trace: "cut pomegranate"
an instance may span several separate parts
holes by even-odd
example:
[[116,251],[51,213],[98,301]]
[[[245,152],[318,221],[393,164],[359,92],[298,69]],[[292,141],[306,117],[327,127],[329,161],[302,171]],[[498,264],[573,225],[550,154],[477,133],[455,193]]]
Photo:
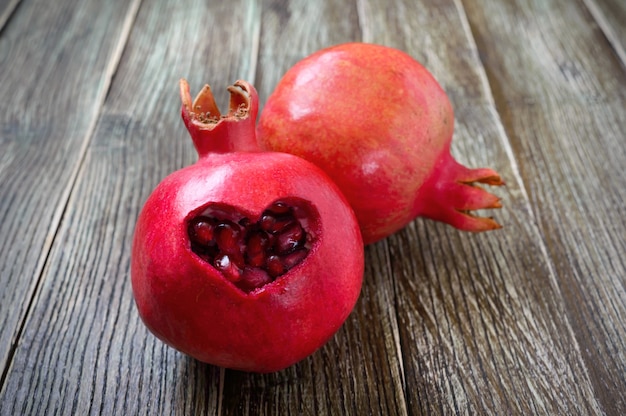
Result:
[[199,156],[198,162],[170,174],[154,189],[139,215],[134,235],[131,268],[133,293],[141,319],[157,337],[178,350],[207,363],[243,371],[268,372],[280,370],[312,354],[338,330],[354,306],[360,291],[364,263],[362,239],[353,211],[335,184],[319,168],[303,159],[285,153],[259,152],[255,135],[258,96],[253,86],[241,80],[228,87],[231,97],[228,114],[220,114],[208,85],[192,100],[187,82],[181,79],[182,116]]

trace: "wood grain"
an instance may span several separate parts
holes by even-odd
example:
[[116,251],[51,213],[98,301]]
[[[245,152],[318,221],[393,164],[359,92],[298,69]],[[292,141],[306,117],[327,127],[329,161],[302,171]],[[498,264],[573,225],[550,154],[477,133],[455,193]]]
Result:
[[[394,263],[400,334],[408,385],[420,385],[419,394],[409,397],[409,407],[418,413],[559,414],[571,412],[596,413],[599,407],[593,395],[572,331],[566,318],[560,293],[528,205],[528,201],[511,160],[509,139],[502,128],[462,6],[455,2],[425,1],[415,5],[414,13],[409,12],[413,2],[391,9],[377,10],[372,3],[363,8],[364,20],[372,22],[368,40],[386,44],[406,50],[428,67],[451,96],[457,119],[452,153],[471,166],[493,166],[507,179],[507,188],[495,191],[506,201],[504,210],[495,215],[506,226],[503,230],[479,236],[459,233],[444,226],[419,222],[388,239]],[[571,386],[560,390],[560,400],[555,400],[552,385]],[[530,350],[540,353],[540,358],[529,354]],[[392,26],[404,28],[394,32]],[[526,264],[534,268],[529,274]]]
[[612,47],[615,53],[619,58],[623,65],[626,66],[626,25],[623,23],[626,22],[626,2],[619,0],[583,0],[588,10],[596,24],[600,27],[604,35]]
[[[611,46],[594,26],[585,10],[572,2],[552,1],[548,2],[512,3],[509,9],[478,3],[466,5],[473,29],[483,54],[486,69],[505,127],[520,162],[520,168],[563,295],[570,321],[596,395],[604,411],[610,414],[626,413],[626,328],[623,317],[626,313],[624,242],[626,227],[624,203],[626,178],[623,168],[626,159],[623,130],[626,76],[620,63],[610,51]],[[513,12],[522,24],[512,25],[509,17]],[[546,6],[554,11],[549,14],[544,13]],[[511,60],[510,50],[518,51]]]
[[319,49],[339,43],[360,40],[361,32],[359,25],[356,4],[352,2],[319,1],[314,3],[302,0],[263,1],[261,40],[260,38],[258,67],[256,72],[255,83],[263,104],[267,99],[284,73],[288,69],[299,60]]
[[[2,79],[0,86],[0,136],[0,235],[10,237],[0,239],[0,285],[3,289],[0,295],[0,367],[5,368],[28,310],[64,210],[69,194],[112,74],[110,69],[118,59],[118,44],[128,26],[126,16],[130,8],[127,2],[68,1],[53,9],[42,3],[23,1],[0,33],[0,72]],[[90,20],[91,15],[102,16],[96,23]],[[12,3],[7,6],[7,11],[16,4]]]
[[1,33],[6,23],[9,19],[11,15],[21,0],[2,0],[0,3],[0,33]]
[[[226,89],[250,63],[255,40],[254,9],[249,2],[241,2],[238,7],[249,12],[249,26],[241,26],[242,15],[231,14],[232,3],[209,9],[205,1],[169,2],[145,2],[141,7],[86,155],[43,276],[41,287],[23,332],[0,398],[0,414],[214,414],[219,405],[220,369],[199,364],[175,352],[150,335],[138,318],[133,301],[129,278],[130,241],[139,210],[154,186],[170,172],[195,161],[197,157],[180,119],[178,79],[186,75],[197,90],[209,78]],[[238,27],[237,40],[229,30]],[[239,49],[236,55],[230,54],[234,44]]]
[[[626,209],[625,85],[623,3],[618,0],[515,0],[504,2],[452,0],[335,1],[275,0],[236,0],[231,2],[136,0],[130,3],[60,0],[53,6],[38,0],[0,1],[0,288],[0,414],[223,415],[626,414]],[[491,190],[503,198],[504,209],[491,213],[505,228],[478,235],[459,232],[444,224],[419,219],[391,237],[367,247],[364,287],[354,311],[340,331],[314,355],[281,372],[261,375],[221,369],[198,362],[164,345],[148,331],[137,316],[129,281],[130,244],[137,215],[150,192],[168,173],[194,162],[197,157],[179,116],[178,79],[186,76],[194,93],[210,82],[222,109],[228,104],[225,87],[241,77],[255,84],[264,102],[284,72],[303,56],[334,43],[363,40],[401,48],[423,63],[443,85],[456,111],[453,156],[470,167],[495,167],[507,181],[506,187]]]

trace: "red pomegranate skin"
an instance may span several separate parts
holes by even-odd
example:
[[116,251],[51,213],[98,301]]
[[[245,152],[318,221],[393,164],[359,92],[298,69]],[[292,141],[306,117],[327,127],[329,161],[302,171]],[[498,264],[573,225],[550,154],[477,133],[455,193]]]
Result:
[[[137,221],[132,250],[131,274],[133,291],[139,313],[146,326],[160,339],[171,346],[203,362],[242,371],[269,372],[280,370],[301,360],[319,348],[337,331],[353,309],[360,291],[363,273],[363,247],[358,224],[348,203],[337,188],[322,171],[303,159],[283,153],[257,152],[254,124],[258,106],[256,91],[247,82],[239,81],[231,88],[230,114],[220,116],[207,85],[192,105],[187,82],[181,80],[182,115],[200,156],[197,163],[172,173],[160,183],[146,201]],[[308,254],[302,261],[275,280],[250,291],[242,290],[192,250],[188,231],[190,218],[213,204],[229,208],[256,223],[263,211],[279,199],[300,205],[299,212],[307,215],[306,226],[311,238]],[[211,122],[206,115],[210,112],[216,119]]]
[[336,183],[352,205],[360,225],[365,245],[377,241],[399,230],[415,218],[421,216],[448,223],[461,230],[482,231],[500,228],[499,224],[491,218],[480,218],[470,214],[472,210],[501,207],[499,198],[478,187],[476,183],[499,185],[504,184],[498,173],[490,169],[469,169],[455,161],[449,152],[455,124],[452,106],[446,94],[431,74],[409,55],[395,48],[363,43],[347,43],[321,50],[303,59],[287,71],[266,103],[260,118],[257,133],[260,147],[267,150],[291,153],[312,162],[324,170]]

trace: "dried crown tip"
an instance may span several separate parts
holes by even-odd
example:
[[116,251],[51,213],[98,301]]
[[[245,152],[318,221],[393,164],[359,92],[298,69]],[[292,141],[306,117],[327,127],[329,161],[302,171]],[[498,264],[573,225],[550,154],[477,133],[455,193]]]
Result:
[[227,89],[230,94],[229,116],[232,116],[238,118],[243,118],[247,116],[251,105],[251,98],[250,93],[245,86],[241,81],[237,81],[234,85],[229,86]]
[[230,94],[230,106],[228,115],[222,115],[215,101],[214,96],[209,85],[205,84],[192,103],[191,99],[190,90],[188,83],[185,79],[180,79],[180,88],[181,100],[186,112],[189,114],[192,119],[200,123],[209,124],[214,124],[225,118],[231,117],[239,119],[247,117],[249,113],[251,102],[251,96],[244,83],[239,81],[227,88]]
[[185,109],[190,110],[190,109],[192,105],[190,93],[190,88],[188,83],[186,79],[180,79],[179,83],[180,95],[181,100],[182,104]]

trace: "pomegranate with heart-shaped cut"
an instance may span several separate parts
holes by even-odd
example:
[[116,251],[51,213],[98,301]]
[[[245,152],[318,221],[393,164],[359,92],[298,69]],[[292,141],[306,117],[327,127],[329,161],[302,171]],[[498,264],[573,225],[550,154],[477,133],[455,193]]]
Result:
[[282,153],[258,152],[254,130],[258,106],[257,91],[249,84],[240,80],[230,87],[230,112],[226,115],[220,115],[209,87],[205,87],[192,103],[187,82],[181,79],[182,115],[199,155],[197,163],[170,174],[156,188],[147,200],[138,218],[133,242],[131,271],[133,291],[140,316],[150,330],[167,344],[204,362],[239,370],[265,372],[280,370],[310,355],[330,338],[348,317],[359,295],[363,273],[363,244],[354,213],[337,187],[319,168],[298,157]]

